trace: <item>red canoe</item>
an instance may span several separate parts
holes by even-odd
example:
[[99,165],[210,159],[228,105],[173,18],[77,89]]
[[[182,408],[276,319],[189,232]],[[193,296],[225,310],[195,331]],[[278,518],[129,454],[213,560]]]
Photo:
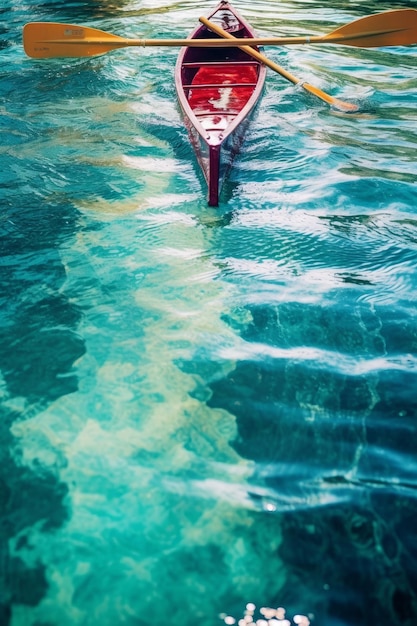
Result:
[[[212,206],[218,205],[221,186],[234,157],[240,148],[250,117],[261,95],[266,75],[266,67],[237,47],[212,48],[208,47],[187,47],[181,49],[175,69],[175,80],[178,97],[191,141],[208,186],[208,204]],[[224,0],[209,16],[210,20],[234,36],[241,38],[254,38],[253,28]],[[191,39],[218,37],[202,24],[189,35]]]

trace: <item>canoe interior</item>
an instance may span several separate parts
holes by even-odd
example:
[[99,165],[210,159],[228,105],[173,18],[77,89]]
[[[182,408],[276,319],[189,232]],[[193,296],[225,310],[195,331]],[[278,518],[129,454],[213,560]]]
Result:
[[[176,75],[177,89],[185,120],[196,155],[209,187],[209,204],[217,206],[219,189],[228,168],[242,141],[246,125],[245,121],[254,107],[260,95],[265,77],[265,67],[237,47],[214,48],[206,47],[187,47],[180,54]],[[223,2],[208,18],[234,36],[242,39],[255,36],[252,29],[234,10],[228,3]],[[191,38],[219,38],[202,24],[192,33]]]

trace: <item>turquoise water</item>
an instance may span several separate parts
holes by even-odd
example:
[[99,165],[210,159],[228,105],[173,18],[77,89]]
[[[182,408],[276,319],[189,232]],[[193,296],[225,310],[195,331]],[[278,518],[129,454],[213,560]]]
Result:
[[[360,104],[358,115],[339,114],[270,71],[264,97],[216,209],[206,207],[205,188],[179,115],[172,78],[177,48],[124,49],[96,59],[34,61],[23,55],[21,28],[28,21],[59,21],[90,25],[129,37],[184,37],[214,5],[207,2],[144,0],[121,2],[24,3],[1,0],[0,147],[1,248],[0,437],[0,624],[6,626],[219,625],[241,619],[249,602],[258,606],[253,619],[275,617],[279,623],[321,626],[412,625],[417,623],[416,463],[417,377],[417,167],[417,69],[415,48],[358,49],[345,47],[305,46],[268,50],[268,55],[298,77],[336,96]],[[384,2],[350,3],[282,2],[243,0],[235,5],[262,35],[323,34],[355,18],[394,7]],[[258,612],[261,607],[284,607],[279,613]]]

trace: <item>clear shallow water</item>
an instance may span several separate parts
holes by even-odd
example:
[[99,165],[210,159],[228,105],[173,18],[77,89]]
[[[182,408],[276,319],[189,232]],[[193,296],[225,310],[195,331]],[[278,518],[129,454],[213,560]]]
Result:
[[[43,20],[84,23],[130,37],[184,37],[212,4],[168,3],[154,1],[111,4],[2,3],[0,98],[1,258],[1,468],[0,623],[8,626],[222,624],[222,613],[240,618],[247,602],[287,609],[287,616],[307,615],[316,626],[411,625],[417,622],[416,485],[416,350],[417,171],[415,166],[417,79],[414,49],[365,50],[318,46],[267,50],[269,56],[300,77],[341,98],[359,101],[361,113],[341,116],[272,73],[243,151],[226,184],[219,210],[206,207],[205,190],[179,116],[172,78],[177,49],[124,50],[95,59],[34,61],[23,56],[20,31],[26,21]],[[236,5],[261,34],[317,34],[392,4],[370,2],[358,7],[334,2],[331,10],[315,2],[273,4],[264,0]]]

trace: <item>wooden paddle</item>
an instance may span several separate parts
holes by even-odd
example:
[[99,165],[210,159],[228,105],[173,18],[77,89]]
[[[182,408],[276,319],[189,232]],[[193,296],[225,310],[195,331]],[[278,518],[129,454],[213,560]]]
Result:
[[[299,84],[307,91],[339,110],[345,112],[355,112],[359,109],[358,105],[340,100],[307,83],[302,81],[294,76],[264,55],[247,45],[240,45],[239,48],[245,52],[282,76],[294,84]],[[217,25],[211,22],[206,17],[200,17],[199,20],[208,28],[223,38],[232,39],[237,40],[234,36],[227,32]]]
[[[240,44],[226,42],[222,39],[156,39],[152,40],[142,39],[128,39],[93,28],[53,22],[33,22],[25,25],[23,32],[23,43],[26,54],[33,58],[78,57],[94,56],[124,47],[139,46],[162,46],[223,47]],[[398,9],[361,18],[339,28],[324,36],[299,37],[263,38],[245,39],[246,45],[284,45],[318,43],[327,44],[339,44],[360,47],[375,47],[417,44],[417,9]]]

